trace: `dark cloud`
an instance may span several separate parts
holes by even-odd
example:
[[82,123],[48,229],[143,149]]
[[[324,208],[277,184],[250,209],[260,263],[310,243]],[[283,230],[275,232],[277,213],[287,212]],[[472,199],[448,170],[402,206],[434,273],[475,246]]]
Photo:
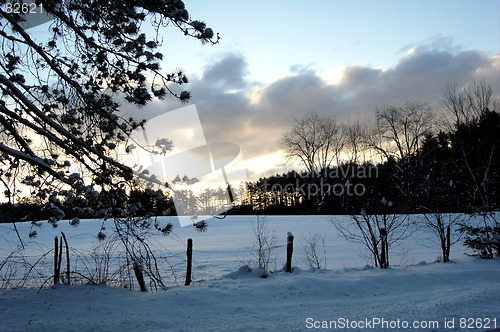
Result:
[[247,83],[245,77],[248,73],[247,64],[244,58],[238,54],[231,53],[221,58],[221,60],[212,65],[208,66],[204,71],[202,81],[208,84],[214,85],[224,89],[241,89],[245,87]]
[[351,102],[357,99],[360,94],[365,94],[367,90],[375,94],[381,93],[380,92],[383,70],[366,67],[354,65],[356,66],[351,66],[344,69],[342,80],[338,86],[343,95],[350,96]]
[[256,107],[261,107],[269,112],[270,118],[273,119],[273,123],[278,122],[288,122],[287,119],[301,118],[303,114],[313,112],[321,113],[326,111],[331,107],[334,102],[334,87],[329,85],[314,72],[306,72],[306,73],[290,76],[276,81],[262,88]]
[[344,95],[355,94],[350,103],[356,108],[367,111],[381,105],[398,104],[413,100],[424,101],[436,107],[439,105],[442,96],[442,92],[447,85],[454,83],[465,86],[475,80],[485,79],[488,75],[488,81],[493,87],[498,86],[499,79],[490,74],[481,76],[481,71],[489,73],[494,72],[498,75],[498,65],[496,70],[493,65],[496,60],[476,51],[466,51],[455,54],[444,51],[430,51],[424,48],[417,48],[409,51],[394,67],[384,70],[365,67],[358,67],[348,68],[344,73],[344,78],[338,86]]
[[472,51],[467,51],[459,53],[455,55],[445,52],[439,52],[431,53],[418,50],[414,50],[411,55],[404,58],[394,69],[391,73],[393,80],[399,83],[406,77],[409,85],[431,86],[447,84],[451,82],[469,82],[475,79],[474,74],[475,70],[488,65],[491,60],[478,52]]

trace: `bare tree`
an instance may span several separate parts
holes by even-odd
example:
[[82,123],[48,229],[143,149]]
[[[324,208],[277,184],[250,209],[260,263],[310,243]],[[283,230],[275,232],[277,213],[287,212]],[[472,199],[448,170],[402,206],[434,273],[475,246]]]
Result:
[[457,128],[461,125],[467,125],[479,119],[487,109],[491,109],[498,108],[498,102],[492,101],[492,90],[491,86],[487,84],[485,80],[476,81],[465,87],[461,88],[456,83],[448,85],[443,92],[443,100],[442,102],[443,108],[451,119],[455,128]]
[[336,220],[332,219],[330,221],[345,239],[352,242],[361,244],[368,249],[371,254],[375,266],[386,269],[390,266],[389,254],[391,246],[395,243],[407,237],[411,224],[408,215],[393,213],[393,203],[383,198],[382,200],[373,211],[362,210],[360,214],[351,216],[351,223],[345,224]]
[[310,173],[318,172],[329,167],[335,162],[339,163],[340,157],[340,153],[345,146],[344,127],[338,123],[335,117],[329,117],[321,118],[315,112],[306,116],[300,120],[296,120],[295,124],[291,130],[283,135],[280,142],[282,147],[285,151],[285,157],[287,161],[291,161],[298,160],[306,169]]
[[[312,113],[297,121],[292,129],[281,137],[280,143],[285,152],[285,161],[290,162],[298,160],[300,164],[304,167],[308,175],[306,181],[307,196],[306,201],[309,211],[316,211],[322,207],[327,194],[318,189],[320,186],[319,182],[326,180],[327,175],[327,171],[332,165],[340,163],[340,154],[346,143],[344,132],[345,127],[337,122],[336,117],[319,117],[316,113]],[[314,187],[314,190],[309,190]]]
[[326,235],[315,232],[316,233],[310,233],[306,239],[306,244],[304,244],[303,248],[306,260],[308,264],[311,268],[320,269],[326,269],[327,264],[326,249],[325,243],[326,239]]
[[416,155],[424,138],[427,134],[431,133],[434,125],[434,114],[428,105],[424,103],[409,102],[402,106],[390,106],[377,108],[377,119],[376,126],[371,133],[368,133],[368,142],[370,146],[381,154],[387,159],[404,160]]
[[358,117],[355,121],[349,122],[345,128],[344,134],[345,136],[345,151],[350,155],[349,162],[354,163],[361,163],[361,157],[364,157],[367,149],[367,133],[366,135],[367,128],[359,121]]
[[390,106],[377,108],[377,120],[376,125],[366,136],[367,144],[387,161],[395,161],[390,165],[394,168],[392,174],[392,184],[396,186],[406,201],[409,210],[413,210],[417,195],[415,191],[416,183],[419,179],[416,175],[419,165],[417,154],[425,137],[433,131],[435,117],[432,111],[426,103],[409,102],[402,106]]
[[276,244],[277,238],[275,232],[270,230],[268,226],[268,221],[267,217],[257,215],[252,223],[252,228],[255,238],[253,245],[250,250],[250,253],[256,258],[258,263],[258,267],[266,271],[269,270],[271,261],[273,257],[273,254],[276,248]]
[[450,259],[451,246],[461,240],[463,233],[459,227],[463,222],[461,214],[444,213],[438,212],[424,214],[423,226],[428,229],[437,236],[442,253],[442,258],[443,262],[448,262]]

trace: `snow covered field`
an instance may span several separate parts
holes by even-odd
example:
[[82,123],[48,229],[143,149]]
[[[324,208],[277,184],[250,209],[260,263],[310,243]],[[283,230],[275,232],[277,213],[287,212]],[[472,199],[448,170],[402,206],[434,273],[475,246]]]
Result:
[[[144,293],[103,286],[60,286],[56,288],[0,290],[0,331],[264,331],[303,331],[327,328],[334,330],[400,330],[411,329],[421,331],[465,330],[471,326],[481,331],[500,328],[500,259],[487,261],[465,256],[463,252],[469,252],[458,243],[452,248],[451,263],[434,263],[440,248],[421,231],[392,249],[391,262],[396,266],[387,270],[365,269],[369,259],[363,247],[343,240],[326,216],[279,216],[268,218],[270,230],[275,231],[278,241],[271,266],[278,270],[284,265],[286,233],[290,231],[296,236],[293,264],[296,268],[293,273],[276,272],[263,279],[258,271],[237,270],[248,262],[255,267],[255,260],[249,250],[254,240],[252,229],[252,217],[231,217],[210,222],[208,232],[198,233],[191,227],[175,227],[173,236],[153,238],[155,244],[170,260],[171,285],[168,291]],[[87,251],[97,244],[93,240],[100,228],[99,221],[83,221],[75,228],[62,221],[56,230],[46,223],[39,231],[36,239],[28,239],[30,224],[17,224],[30,254],[50,250],[54,236],[64,231],[73,250]],[[311,231],[326,235],[327,270],[312,270],[308,267],[302,247]],[[193,286],[183,287],[185,241],[190,236],[194,241]],[[11,225],[0,225],[0,254],[2,259],[18,245]],[[347,222],[345,217],[336,217],[337,222]],[[111,222],[107,228],[110,235]]]

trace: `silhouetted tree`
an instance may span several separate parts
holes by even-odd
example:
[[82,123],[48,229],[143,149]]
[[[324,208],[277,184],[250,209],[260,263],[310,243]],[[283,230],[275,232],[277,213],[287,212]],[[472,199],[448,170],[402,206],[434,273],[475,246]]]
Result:
[[338,123],[335,117],[330,117],[320,118],[317,114],[312,113],[299,120],[298,119],[292,129],[281,137],[280,143],[285,152],[285,157],[287,161],[291,161],[298,160],[302,166],[304,166],[307,172],[312,173],[321,171],[331,166],[334,162],[339,163],[339,156],[345,144],[344,131],[344,127]]
[[416,194],[414,189],[418,181],[416,174],[420,166],[417,154],[425,137],[432,132],[434,124],[434,115],[429,106],[424,103],[407,103],[402,106],[395,106],[381,107],[377,108],[377,122],[375,127],[368,135],[367,139],[369,146],[385,158],[390,164],[394,166],[392,183],[398,188],[406,202],[410,213],[415,210],[415,202]]
[[285,158],[287,162],[294,161],[298,161],[304,168],[310,181],[307,184],[307,188],[305,197],[308,207],[310,213],[317,213],[318,207],[324,199],[320,192],[321,182],[326,180],[326,176],[323,172],[333,165],[340,163],[340,154],[346,143],[345,134],[345,127],[336,121],[336,117],[319,117],[316,113],[312,113],[297,121],[291,130],[282,136],[280,142],[281,146],[285,152]]

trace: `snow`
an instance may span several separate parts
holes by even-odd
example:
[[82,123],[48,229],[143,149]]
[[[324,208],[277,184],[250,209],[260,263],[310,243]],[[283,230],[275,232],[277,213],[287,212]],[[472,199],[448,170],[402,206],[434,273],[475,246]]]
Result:
[[[69,286],[59,285],[55,288],[0,290],[0,331],[232,331],[296,331],[321,330],[313,328],[337,324],[337,330],[347,330],[340,325],[349,323],[353,330],[360,330],[361,324],[369,325],[369,330],[392,330],[398,326],[418,324],[432,328],[415,330],[460,331],[465,319],[474,318],[473,324],[482,324],[481,331],[500,327],[500,259],[482,260],[464,255],[466,249],[458,244],[452,247],[451,263],[434,263],[440,249],[419,232],[403,245],[394,249],[394,262],[405,261],[402,265],[384,270],[370,268],[365,257],[358,255],[362,248],[339,238],[327,217],[299,216],[269,217],[269,226],[286,245],[287,231],[295,235],[294,271],[290,273],[275,271],[262,278],[263,271],[245,265],[252,257],[247,250],[252,244],[251,217],[231,217],[218,221],[211,221],[207,232],[199,233],[190,227],[175,228],[175,234],[162,240],[174,258],[176,253],[185,250],[184,240],[191,236],[194,243],[193,285],[187,286],[173,282],[167,291],[145,293],[104,286]],[[73,227],[62,221],[54,231],[46,224],[38,231],[39,235],[36,239],[26,239],[28,249],[48,248],[59,231],[64,231],[71,245],[83,249],[92,247],[89,239],[99,231],[102,222],[83,220],[79,226]],[[311,231],[326,234],[328,270],[309,270],[301,252],[306,237]],[[1,258],[16,242],[10,226],[0,224],[0,234],[3,240],[0,245]],[[280,269],[285,257],[285,248],[279,247],[276,251],[276,267]],[[23,236],[30,224],[17,224]]]

